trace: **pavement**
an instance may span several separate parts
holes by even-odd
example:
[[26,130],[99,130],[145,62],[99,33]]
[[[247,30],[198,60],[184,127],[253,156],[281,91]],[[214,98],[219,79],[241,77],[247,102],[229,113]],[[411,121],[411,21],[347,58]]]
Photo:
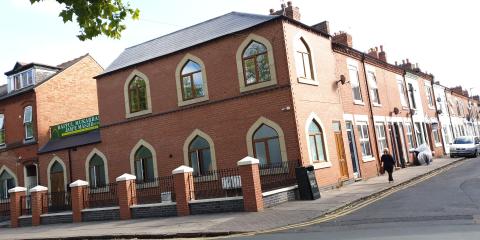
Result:
[[388,183],[387,176],[384,175],[357,182],[339,188],[321,192],[321,198],[313,201],[294,201],[275,206],[258,213],[249,213],[245,212],[198,215],[179,217],[143,219],[105,222],[91,222],[72,224],[45,225],[33,227],[26,227],[13,229],[7,228],[0,229],[0,239],[97,239],[101,237],[107,239],[115,237],[132,238],[156,238],[195,237],[225,235],[234,233],[261,232],[309,221],[319,218],[328,214],[361,202],[371,197],[409,183],[413,180],[440,170],[464,160],[463,158],[436,158],[430,165],[410,167],[398,170],[394,172],[395,183]]
[[471,158],[459,164],[423,177],[424,181],[416,181],[410,182],[408,187],[378,198],[373,202],[345,215],[341,215],[329,220],[308,225],[304,224],[300,227],[290,228],[284,230],[245,236],[236,236],[232,239],[274,240],[289,239],[321,240],[325,239],[348,240],[373,240],[428,239],[443,240],[480,239],[480,158]]

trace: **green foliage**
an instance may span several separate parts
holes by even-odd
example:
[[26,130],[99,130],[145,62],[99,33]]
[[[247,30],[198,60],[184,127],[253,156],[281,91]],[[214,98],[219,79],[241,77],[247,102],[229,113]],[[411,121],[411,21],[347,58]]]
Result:
[[[65,9],[61,11],[59,15],[65,23],[70,21],[73,22],[74,16],[80,28],[80,34],[76,36],[82,41],[93,38],[102,34],[113,39],[119,39],[121,36],[121,32],[126,29],[124,22],[126,18],[130,15],[132,19],[137,20],[139,17],[139,10],[131,8],[129,3],[124,4],[121,0],[54,0],[64,5]],[[38,2],[45,1],[43,0],[30,0],[31,4]]]

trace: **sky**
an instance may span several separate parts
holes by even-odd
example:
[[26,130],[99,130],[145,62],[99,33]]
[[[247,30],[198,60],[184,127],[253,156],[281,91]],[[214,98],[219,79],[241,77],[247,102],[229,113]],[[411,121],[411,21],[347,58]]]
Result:
[[[390,63],[408,58],[412,63],[418,63],[422,70],[434,74],[435,80],[448,87],[460,85],[476,94],[480,94],[480,77],[471,72],[480,66],[475,56],[480,55],[480,18],[476,1],[464,0],[408,0],[396,1],[374,0],[333,0],[329,1],[311,0],[293,0],[293,5],[300,7],[301,21],[309,26],[327,20],[330,24],[331,33],[345,30],[353,36],[353,48],[366,52],[371,47],[383,45]],[[53,0],[47,0],[31,5],[29,0],[0,0],[0,72],[10,71],[17,61],[24,62],[35,62],[56,65],[84,54],[89,53],[105,68],[126,48],[232,11],[262,14],[268,14],[270,8],[279,9],[283,0],[176,0],[172,1],[158,0],[124,0],[140,10],[140,21],[129,20],[120,40],[116,40],[100,37],[83,42],[77,39],[78,28],[75,23],[64,23],[58,14],[62,7]],[[0,84],[5,83],[6,78],[3,74],[0,78]]]

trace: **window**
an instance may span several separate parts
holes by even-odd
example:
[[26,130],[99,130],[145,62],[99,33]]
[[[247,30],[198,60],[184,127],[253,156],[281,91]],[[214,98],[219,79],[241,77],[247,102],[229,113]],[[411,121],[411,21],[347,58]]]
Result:
[[361,90],[359,82],[358,70],[356,66],[350,65],[348,67],[350,82],[352,89],[353,94],[353,98],[355,102],[363,102]]
[[368,126],[366,122],[360,122],[359,121],[358,130],[360,137],[359,139],[361,147],[363,158],[372,157],[372,151],[370,142],[369,137],[369,131]]
[[33,115],[31,106],[27,106],[24,110],[24,116],[23,121],[25,132],[25,140],[28,140],[33,139],[33,130],[32,115]]
[[197,62],[190,60],[188,60],[183,67],[181,72],[182,90],[182,96],[184,101],[196,98],[205,96],[204,89],[204,85],[201,66]]
[[14,89],[17,90],[22,88],[21,83],[21,76],[17,74],[18,75],[13,76],[14,85]]
[[153,157],[151,151],[147,148],[143,146],[142,146],[136,151],[134,161],[134,166],[136,178],[139,182],[148,182],[153,181],[155,177],[154,172]]
[[5,124],[4,114],[0,114],[0,146],[5,145],[5,126],[4,122]]
[[405,93],[406,93],[405,88],[405,84],[404,86],[403,80],[399,79],[397,79],[397,83],[399,91],[401,103],[403,107],[408,107],[407,100]]
[[406,126],[407,134],[407,138],[409,146],[410,149],[415,148],[413,136],[413,132],[412,127],[409,122],[404,125]]
[[281,163],[282,159],[280,146],[278,133],[274,129],[269,126],[262,124],[255,132],[253,136],[253,140],[254,154],[255,158],[259,159],[260,164],[270,164]]
[[207,175],[209,171],[213,171],[212,157],[211,153],[210,146],[207,140],[199,136],[196,136],[189,146],[189,164],[194,170],[194,175]]
[[425,86],[425,89],[428,102],[428,106],[431,108],[435,107],[434,106],[434,101],[432,91],[430,86]]
[[244,77],[245,85],[250,85],[263,82],[270,81],[271,79],[271,75],[270,71],[268,54],[266,46],[256,41],[251,41],[244,51],[242,57],[243,61],[243,65]]
[[9,198],[8,190],[15,187],[15,181],[13,177],[5,170],[3,170],[0,174],[0,199],[5,199]]
[[415,131],[418,145],[421,145],[425,143],[424,137],[422,129],[421,124],[417,122],[416,124],[415,122]]
[[368,71],[367,75],[370,88],[372,102],[377,105],[380,104],[379,93],[378,89],[377,82],[374,72],[370,71]]
[[386,136],[385,125],[382,123],[377,123],[375,126],[377,138],[377,141],[379,153],[382,153],[384,149],[388,147],[387,142]]
[[450,133],[450,131],[449,131],[447,126],[443,126],[443,135],[445,139],[445,143],[448,144],[452,143],[451,142]]
[[299,78],[310,79],[314,80],[313,73],[313,67],[311,54],[308,46],[302,37],[295,42],[295,50],[296,48],[295,57],[297,75]]
[[95,188],[103,187],[106,186],[106,178],[104,162],[102,158],[96,154],[94,154],[94,156],[90,159],[89,164],[89,181],[90,187]]
[[414,91],[415,91],[413,86],[412,83],[408,83],[409,98],[411,103],[411,107],[414,109],[416,109],[416,104],[415,100]]
[[128,95],[129,99],[130,113],[133,113],[143,111],[148,109],[147,98],[147,91],[146,84],[144,79],[138,76],[135,76],[130,82],[128,86]]
[[13,89],[16,90],[32,85],[33,85],[33,72],[32,70],[28,70],[17,74],[13,76]]
[[432,126],[432,136],[433,134],[435,144],[437,145],[441,144],[439,132],[438,125],[437,123],[433,123]]
[[320,127],[317,122],[313,120],[310,124],[309,127],[308,131],[309,139],[310,159],[314,162],[326,161],[325,147],[323,137],[323,133]]

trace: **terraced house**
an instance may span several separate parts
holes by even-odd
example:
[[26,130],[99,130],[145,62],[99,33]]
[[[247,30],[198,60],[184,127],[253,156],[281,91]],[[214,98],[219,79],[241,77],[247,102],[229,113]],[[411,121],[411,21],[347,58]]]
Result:
[[[399,168],[414,163],[410,150],[426,143],[436,155],[443,155],[445,144],[451,137],[449,126],[442,126],[451,117],[444,110],[449,98],[448,89],[435,82],[433,75],[427,74],[407,60],[400,64],[390,64],[382,46],[364,53],[353,48],[352,36],[344,32],[331,35],[327,21],[310,26],[300,22],[300,10],[290,2],[278,11],[270,10],[270,16],[233,12],[125,49],[101,74],[97,65],[88,73],[100,73],[96,77],[100,129],[69,136],[55,137],[46,130],[74,124],[70,121],[95,115],[97,97],[83,106],[93,106],[89,111],[55,120],[41,118],[42,125],[32,129],[42,134],[28,152],[31,156],[2,161],[8,174],[13,178],[28,176],[28,168],[23,174],[15,163],[34,162],[37,180],[51,192],[69,192],[69,184],[78,179],[86,180],[89,186],[81,198],[87,208],[118,206],[125,203],[118,198],[128,199],[129,213],[120,212],[121,216],[141,215],[143,210],[132,203],[169,202],[161,215],[194,213],[199,199],[234,197],[231,201],[248,201],[239,196],[246,180],[239,182],[238,161],[247,156],[259,159],[261,188],[266,206],[270,190],[295,190],[295,167],[312,165],[320,189],[335,187],[357,180],[370,178],[378,174],[381,150],[386,147],[391,148]],[[178,188],[191,189],[185,181],[178,182],[171,176],[187,169],[181,165],[192,167],[193,175],[191,195],[179,194]],[[130,173],[136,177],[136,190],[127,183],[128,190],[117,190],[116,180],[129,181],[129,176],[123,173]],[[26,107],[24,125],[27,135],[30,122],[40,122],[40,109],[55,109],[38,107],[31,121]],[[98,218],[88,209],[77,219],[74,211],[73,221],[90,220]],[[191,200],[189,210],[180,209],[180,201]],[[15,180],[2,189],[31,182]],[[259,210],[259,199],[244,204],[246,210],[251,203]],[[109,218],[118,218],[116,208],[109,212]],[[230,201],[229,209],[243,209]],[[66,69],[53,67],[59,76]],[[478,113],[470,122],[478,125]],[[51,91],[52,98],[63,94]],[[478,106],[478,99],[472,99],[472,105]],[[86,56],[77,62],[92,60]],[[289,192],[283,200],[293,198]],[[81,187],[77,181],[71,187]],[[30,143],[25,138],[22,146]]]

